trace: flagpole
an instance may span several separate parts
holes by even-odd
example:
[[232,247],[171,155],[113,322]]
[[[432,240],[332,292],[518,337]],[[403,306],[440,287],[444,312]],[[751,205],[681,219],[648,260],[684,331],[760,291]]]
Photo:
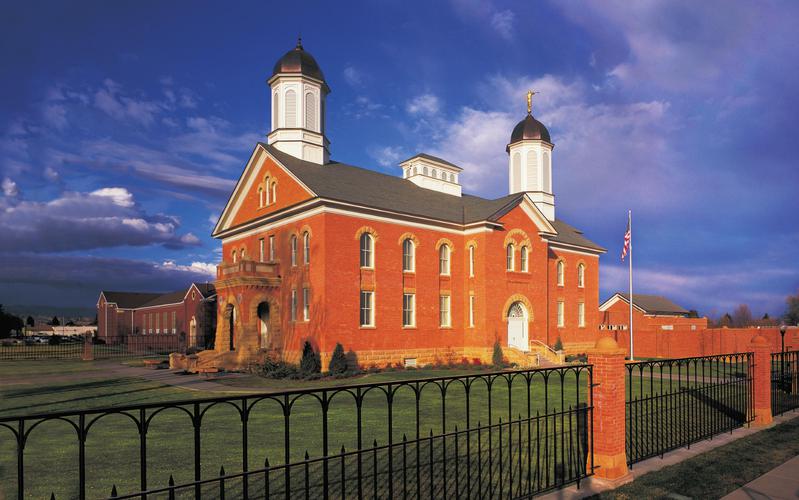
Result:
[[630,314],[629,323],[629,330],[630,338],[629,336],[630,350],[630,360],[634,361],[634,344],[633,321],[633,279],[632,268],[633,254],[632,233],[631,210],[628,210],[628,225],[630,233],[629,250],[629,292],[630,290],[629,303]]

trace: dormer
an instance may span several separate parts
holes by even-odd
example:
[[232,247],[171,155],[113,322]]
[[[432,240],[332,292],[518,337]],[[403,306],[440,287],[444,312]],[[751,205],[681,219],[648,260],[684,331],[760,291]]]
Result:
[[462,196],[462,189],[458,179],[462,169],[456,165],[437,157],[423,153],[420,153],[400,163],[400,166],[403,170],[403,178],[423,188],[432,190],[455,196]]

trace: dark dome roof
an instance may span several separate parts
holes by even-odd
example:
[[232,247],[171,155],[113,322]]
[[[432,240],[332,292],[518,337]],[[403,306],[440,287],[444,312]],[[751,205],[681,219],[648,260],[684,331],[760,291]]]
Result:
[[546,127],[529,113],[528,113],[526,117],[515,126],[511,135],[510,144],[512,144],[524,140],[542,140],[547,142],[551,142],[550,135]]
[[324,76],[318,64],[311,54],[304,50],[299,38],[296,47],[288,52],[278,60],[274,67],[272,77],[280,73],[296,73],[308,76],[324,82]]

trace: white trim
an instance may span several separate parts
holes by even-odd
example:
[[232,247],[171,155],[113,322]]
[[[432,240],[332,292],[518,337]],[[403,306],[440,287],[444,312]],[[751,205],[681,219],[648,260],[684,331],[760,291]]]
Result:
[[607,252],[606,250],[597,250],[588,248],[576,245],[572,245],[553,241],[545,238],[542,240],[548,242],[549,246],[554,248],[573,253],[578,254],[598,257],[603,254]]
[[[629,300],[620,293],[616,293],[600,305],[599,308],[600,312],[604,312],[620,300],[622,300],[625,304],[629,304]],[[645,310],[639,306],[633,303],[633,307],[638,310],[642,313],[646,314]]]

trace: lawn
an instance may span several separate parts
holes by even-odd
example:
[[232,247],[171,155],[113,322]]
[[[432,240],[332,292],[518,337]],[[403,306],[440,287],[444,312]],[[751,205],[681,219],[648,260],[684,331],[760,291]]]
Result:
[[[182,399],[198,398],[206,395],[136,380],[102,378],[102,370],[86,368],[89,379],[51,384],[33,389],[29,386],[4,389],[2,414],[32,413],[26,407],[33,406],[35,412]],[[107,495],[115,483],[122,492],[138,488],[140,440],[134,421],[123,415],[115,414],[100,419],[92,426],[86,441],[88,497]],[[26,498],[42,498],[55,491],[56,498],[72,498],[76,496],[78,447],[75,432],[67,421],[56,420],[43,422],[30,434],[25,453]],[[571,371],[562,378],[554,372],[546,385],[541,373],[533,377],[529,389],[523,378],[517,376],[509,386],[504,378],[497,378],[491,390],[491,422],[527,416],[528,398],[531,413],[552,411],[586,402],[587,373],[578,380]],[[147,430],[148,484],[165,485],[170,474],[180,483],[193,479],[194,433],[190,418],[179,409],[167,409],[154,416]],[[467,414],[465,390],[460,382],[454,382],[443,396],[439,385],[420,386],[419,431],[421,435],[442,433],[445,414],[447,430],[489,422],[489,392],[485,383],[477,382],[471,387]],[[227,404],[217,405],[201,404],[207,411],[202,422],[200,453],[203,477],[215,476],[223,465],[228,473],[242,469],[242,419],[236,408]],[[264,400],[253,406],[248,419],[248,460],[251,468],[261,467],[267,457],[272,465],[284,462],[284,416],[276,401]],[[289,426],[290,460],[299,460],[308,452],[310,456],[321,456],[322,440],[320,404],[313,396],[305,395],[293,402]],[[328,414],[330,450],[356,449],[358,444],[356,408],[349,393],[343,392],[332,398]],[[363,397],[361,444],[367,448],[374,440],[380,445],[388,442],[388,413],[385,393],[372,389]],[[283,383],[267,380],[259,382],[265,390],[284,388],[334,387],[352,383],[383,382],[464,373],[452,370],[432,371],[418,370],[373,374],[349,380]],[[404,386],[393,393],[392,434],[393,442],[401,442],[404,435],[411,439],[416,435],[416,398],[411,386]],[[0,483],[9,497],[15,496],[16,456],[11,431],[0,432]],[[547,423],[547,432],[562,434],[571,421]],[[244,381],[230,379],[231,388]],[[194,404],[182,405],[191,410]]]
[[720,498],[733,491],[799,454],[799,418],[794,418],[784,423],[740,439],[679,463],[642,476],[631,483],[615,490],[601,494],[599,498],[616,500],[629,499]]

